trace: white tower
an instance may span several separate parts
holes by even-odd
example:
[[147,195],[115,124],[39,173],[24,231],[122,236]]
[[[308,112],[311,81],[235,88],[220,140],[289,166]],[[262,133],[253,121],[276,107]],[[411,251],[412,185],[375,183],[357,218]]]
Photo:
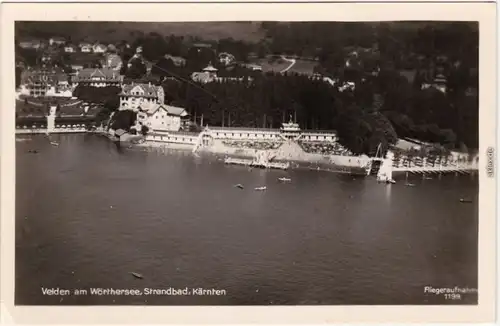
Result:
[[381,163],[377,176],[378,181],[380,181],[389,182],[393,180],[392,177],[392,169],[394,154],[390,151],[388,151],[386,155],[386,156]]

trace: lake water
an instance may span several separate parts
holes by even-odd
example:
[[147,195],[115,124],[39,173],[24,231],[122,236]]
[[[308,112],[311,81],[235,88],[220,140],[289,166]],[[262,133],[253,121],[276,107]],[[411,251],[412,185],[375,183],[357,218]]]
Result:
[[[16,143],[16,304],[99,305],[118,304],[183,305],[230,305],[399,304],[477,304],[477,294],[462,295],[460,300],[447,300],[442,296],[424,293],[424,286],[477,288],[478,180],[469,176],[449,176],[427,180],[414,176],[415,187],[404,187],[404,179],[394,185],[380,185],[373,179],[313,171],[266,171],[226,165],[211,157],[193,157],[190,152],[175,151],[165,152],[128,149],[120,151],[109,140],[93,135],[53,135],[60,146],[52,146],[44,136],[31,136],[29,141]],[[213,288],[227,291],[225,295],[217,296],[98,296],[92,295],[44,296],[41,287],[72,289],[108,288],[123,289]],[[281,183],[276,179],[282,176],[291,177],[291,183]],[[460,203],[459,198],[472,198],[473,203]],[[143,279],[134,278],[129,272],[142,273]],[[258,186],[267,186],[267,191],[253,191]],[[38,149],[38,154],[29,153],[29,149]],[[234,188],[239,182],[245,189]]]

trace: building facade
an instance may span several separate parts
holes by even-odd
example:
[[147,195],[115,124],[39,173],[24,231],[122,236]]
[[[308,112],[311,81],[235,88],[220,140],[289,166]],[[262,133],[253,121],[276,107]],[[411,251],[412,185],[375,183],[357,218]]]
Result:
[[138,107],[137,124],[136,129],[140,128],[143,126],[147,126],[149,130],[153,132],[158,131],[178,131],[180,130],[184,120],[188,118],[188,114],[186,110],[182,108],[161,104],[155,104],[144,109],[140,106]]
[[91,44],[89,43],[80,43],[79,46],[81,52],[86,53],[91,53],[93,52],[93,48]]
[[49,39],[49,44],[52,45],[62,45],[66,43],[66,40],[64,38],[60,37],[53,37]]
[[218,58],[219,62],[224,65],[227,66],[234,62],[235,61],[235,57],[231,54],[226,52],[221,52],[223,53],[219,53]]
[[45,69],[25,70],[21,75],[21,81],[19,93],[23,95],[37,97],[55,96],[66,97],[72,97],[72,88],[69,82],[68,75],[64,73],[61,69],[53,68],[55,69]]
[[121,70],[123,64],[122,60],[119,55],[118,55],[114,53],[111,53],[107,55],[103,63],[103,67],[105,67],[116,71],[120,71],[120,68]]
[[95,44],[92,48],[94,53],[105,53],[107,50],[107,46],[103,44]]
[[23,48],[24,49],[39,49],[43,47],[43,42],[40,40],[27,40],[19,42],[19,47]]
[[64,47],[64,51],[67,53],[73,53],[77,52],[77,48],[73,45],[69,44],[71,45],[67,45]]
[[133,84],[123,85],[122,91],[119,95],[120,99],[120,105],[119,110],[132,110],[138,112],[140,107],[144,110],[154,109],[155,105],[164,104],[164,92],[163,87],[159,86],[152,85],[151,83],[147,84],[137,83],[131,83]]

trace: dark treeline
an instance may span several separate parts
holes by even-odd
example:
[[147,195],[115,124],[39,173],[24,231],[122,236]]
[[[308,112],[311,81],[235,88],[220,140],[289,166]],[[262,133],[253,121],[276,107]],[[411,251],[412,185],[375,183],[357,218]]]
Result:
[[325,61],[343,56],[354,48],[376,49],[380,54],[380,59],[385,62],[391,62],[399,68],[414,64],[412,56],[421,55],[431,60],[440,55],[447,55],[453,60],[461,60],[470,66],[477,67],[479,34],[477,22],[397,22],[357,23],[349,22],[341,23],[319,22],[288,23],[274,22],[265,22],[260,25],[266,32],[268,42],[261,42],[261,46],[267,47],[268,51],[277,54],[285,53],[307,57],[317,57]]
[[98,125],[108,120],[111,113],[116,112],[119,106],[120,102],[118,94],[122,91],[120,87],[107,86],[109,87],[94,87],[83,85],[78,85],[73,92],[73,96],[74,96],[85,102],[94,104],[99,105],[101,109],[99,111],[96,116],[95,121]]

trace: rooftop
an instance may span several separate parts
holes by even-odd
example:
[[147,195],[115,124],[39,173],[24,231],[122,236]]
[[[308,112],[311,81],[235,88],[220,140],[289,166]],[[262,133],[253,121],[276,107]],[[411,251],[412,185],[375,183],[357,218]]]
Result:
[[91,80],[95,78],[103,78],[106,80],[118,81],[122,79],[122,77],[119,73],[114,70],[107,68],[84,68],[77,73],[75,77],[75,81],[80,81]]
[[162,92],[162,87],[160,86],[156,86],[152,84],[138,83],[133,83],[131,84],[123,85],[122,90],[123,91],[119,94],[122,96],[130,96],[153,97],[158,97],[160,92],[161,90]]
[[202,72],[215,72],[219,70],[217,69],[210,64],[202,70],[204,71]]
[[183,108],[168,105],[162,104],[156,104],[152,106],[145,112],[150,115],[153,114],[161,108],[165,110],[169,114],[177,116],[184,117],[188,115],[187,111]]
[[63,82],[68,81],[68,75],[63,72],[62,69],[55,68],[53,69],[46,69],[24,70],[21,74],[21,83],[26,84],[39,82],[40,83],[50,83]]

